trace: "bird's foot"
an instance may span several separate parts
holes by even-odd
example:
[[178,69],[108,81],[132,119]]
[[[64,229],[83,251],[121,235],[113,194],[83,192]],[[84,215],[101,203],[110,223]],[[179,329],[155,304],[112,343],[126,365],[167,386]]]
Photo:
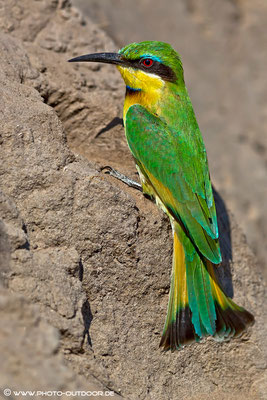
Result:
[[126,184],[130,187],[134,188],[140,191],[142,191],[142,185],[129,178],[116,170],[109,166],[103,166],[105,167],[101,167],[101,171],[112,176]]

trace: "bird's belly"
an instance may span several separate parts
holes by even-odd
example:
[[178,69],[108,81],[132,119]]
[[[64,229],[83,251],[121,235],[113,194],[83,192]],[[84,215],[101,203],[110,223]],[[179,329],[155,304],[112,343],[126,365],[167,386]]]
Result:
[[146,178],[142,172],[138,165],[136,165],[136,166],[140,179],[142,185],[143,193],[148,195],[154,199],[155,199],[157,206],[172,219],[171,215],[170,214],[164,204],[159,197],[153,187],[150,183]]

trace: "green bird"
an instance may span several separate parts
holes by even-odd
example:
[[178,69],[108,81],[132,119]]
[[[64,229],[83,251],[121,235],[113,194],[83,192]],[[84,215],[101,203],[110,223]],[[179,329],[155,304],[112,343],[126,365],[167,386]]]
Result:
[[169,217],[173,233],[173,265],[167,315],[160,344],[165,350],[174,350],[194,341],[198,341],[207,336],[212,336],[215,340],[222,341],[239,335],[254,322],[254,317],[247,311],[233,302],[222,290],[215,275],[214,266],[221,262],[221,257],[216,212],[208,166],[206,151],[201,134],[185,84],[182,63],[180,57],[169,44],[156,41],[145,41],[128,45],[116,53],[105,53],[89,54],[74,58],[68,61],[101,62],[115,64],[120,72],[126,84],[126,92],[123,117],[127,141],[138,171],[144,193],[155,199],[156,203]]

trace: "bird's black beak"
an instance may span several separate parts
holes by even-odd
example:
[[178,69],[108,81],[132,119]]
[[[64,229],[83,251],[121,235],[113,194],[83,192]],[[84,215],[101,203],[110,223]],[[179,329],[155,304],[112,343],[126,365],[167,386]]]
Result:
[[90,54],[84,55],[70,59],[69,62],[97,62],[113,64],[118,65],[123,65],[126,63],[125,62],[119,53],[95,53],[94,54]]

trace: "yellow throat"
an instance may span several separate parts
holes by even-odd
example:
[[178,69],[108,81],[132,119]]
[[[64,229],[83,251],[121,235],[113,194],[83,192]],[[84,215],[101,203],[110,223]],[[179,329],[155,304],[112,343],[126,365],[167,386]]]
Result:
[[162,94],[163,89],[165,85],[164,81],[159,77],[153,74],[147,73],[143,71],[135,69],[118,66],[117,67],[121,74],[124,80],[126,85],[129,89],[126,93],[123,112],[123,118],[125,123],[125,119],[128,109],[134,104],[139,104],[143,106],[152,112],[156,112],[157,108],[157,104]]

